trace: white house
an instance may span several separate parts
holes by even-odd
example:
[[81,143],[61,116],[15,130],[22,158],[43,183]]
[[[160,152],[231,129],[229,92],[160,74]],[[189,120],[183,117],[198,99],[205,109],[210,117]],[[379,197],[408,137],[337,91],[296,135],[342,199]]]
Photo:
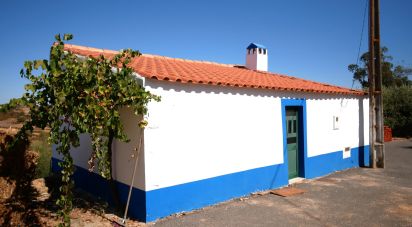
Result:
[[[162,101],[149,103],[148,127],[144,131],[143,147],[138,160],[138,173],[135,179],[129,214],[134,217],[147,222],[179,212],[192,210],[255,192],[286,186],[291,178],[312,178],[322,176],[335,171],[369,164],[368,127],[368,100],[364,92],[267,72],[268,51],[264,46],[252,43],[246,50],[246,66],[220,64],[209,62],[185,60],[145,54],[133,60],[131,65],[140,81],[149,91],[162,97]],[[122,119],[131,143],[114,142],[114,177],[117,181],[122,201],[126,200],[128,187],[131,181],[134,160],[131,156],[141,137],[137,125],[138,119],[126,107],[122,112]],[[77,186],[103,198],[111,197],[109,187],[99,175],[87,171],[87,162],[91,149],[90,138],[83,134],[80,147],[72,151],[77,169],[74,176]],[[111,56],[117,52],[66,44],[65,49],[81,56],[97,56],[101,54]],[[57,170],[60,156],[54,151],[52,162],[53,170]]]

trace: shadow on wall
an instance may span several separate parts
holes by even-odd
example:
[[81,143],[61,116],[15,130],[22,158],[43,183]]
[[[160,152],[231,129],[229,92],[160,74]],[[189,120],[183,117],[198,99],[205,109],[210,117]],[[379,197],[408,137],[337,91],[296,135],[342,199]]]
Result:
[[[278,165],[277,164],[276,169],[274,172],[272,180],[269,186],[269,189],[276,188],[278,186],[279,182],[286,184],[288,179],[284,177],[286,176],[287,173],[286,170],[285,165]],[[286,171],[286,174],[285,173]]]
[[162,81],[150,79],[146,79],[146,86],[156,89],[162,89],[168,91],[172,91],[190,93],[222,94],[241,95],[260,97],[274,97],[290,99],[308,99],[317,100],[336,99],[353,98],[357,98],[361,96],[355,95],[344,95],[334,94],[316,93],[312,93],[296,91],[286,91],[270,89],[260,88],[236,87],[223,85],[219,86],[215,85],[199,84],[191,84],[174,82]]
[[358,157],[359,162],[359,166],[364,167],[370,166],[369,165],[369,152],[367,151],[365,151],[364,130],[365,126],[364,117],[364,108],[363,104],[364,98],[360,98],[358,101],[359,110],[358,114],[360,115],[358,116],[359,122],[359,128],[358,126],[359,133],[358,131],[359,139],[359,159]]

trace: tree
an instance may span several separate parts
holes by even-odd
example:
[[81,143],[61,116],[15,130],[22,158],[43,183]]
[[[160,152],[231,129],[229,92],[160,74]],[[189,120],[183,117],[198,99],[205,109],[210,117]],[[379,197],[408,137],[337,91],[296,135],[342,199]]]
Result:
[[399,87],[385,87],[383,90],[384,119],[386,125],[393,129],[393,135],[396,136],[408,137],[412,136],[412,86],[401,86]]
[[[408,75],[412,75],[412,69],[404,66],[398,65],[395,66],[391,61],[393,58],[387,54],[388,50],[385,46],[381,50],[382,66],[383,104],[384,124],[392,128],[394,136],[411,136],[412,126],[412,81],[408,79]],[[369,53],[367,52],[360,57],[361,65],[354,64],[348,65],[348,70],[353,73],[353,79],[359,82],[363,88],[368,88],[368,75]]]
[[[138,57],[141,53],[128,49],[110,57],[100,56],[96,58],[88,57],[79,57],[69,51],[64,51],[64,41],[71,40],[73,36],[65,33],[63,40],[60,35],[55,35],[56,41],[51,47],[49,60],[26,61],[20,75],[31,82],[25,86],[26,92],[24,96],[25,103],[30,109],[30,119],[22,129],[30,129],[34,126],[42,128],[50,127],[50,134],[49,141],[57,146],[56,150],[64,156],[60,165],[63,184],[60,188],[61,196],[56,203],[61,207],[60,214],[63,218],[63,224],[70,225],[69,215],[72,208],[72,190],[74,183],[70,178],[74,171],[73,160],[70,154],[70,148],[79,146],[79,135],[86,132],[91,135],[93,151],[89,161],[91,171],[96,164],[101,176],[111,181],[114,186],[111,171],[112,143],[115,138],[127,143],[128,139],[123,130],[119,112],[122,107],[131,107],[136,115],[142,116],[147,113],[147,105],[151,100],[159,101],[160,97],[152,94],[139,84],[133,75],[133,71],[128,65],[134,57]],[[143,117],[141,122],[136,122],[137,126],[144,127],[146,123]],[[32,73],[41,71],[39,76]]]
[[[385,54],[388,52],[388,48],[382,47],[381,51],[382,67],[382,82],[383,86],[388,87],[396,86],[398,87],[404,85],[411,85],[412,81],[408,79],[408,75],[412,75],[412,69],[399,65],[395,65],[391,63],[392,57]],[[369,56],[369,52],[365,52],[367,53],[362,54],[360,59],[361,63],[360,65],[355,64],[351,64],[348,66],[348,70],[353,73],[353,79],[357,81],[361,84],[362,88],[368,88],[368,74]]]

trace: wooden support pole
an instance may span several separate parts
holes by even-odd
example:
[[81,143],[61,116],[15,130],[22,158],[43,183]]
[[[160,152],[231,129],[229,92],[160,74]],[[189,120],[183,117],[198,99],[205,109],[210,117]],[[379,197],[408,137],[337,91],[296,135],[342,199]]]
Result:
[[375,51],[375,97],[376,112],[375,114],[376,120],[376,138],[375,145],[377,164],[377,168],[384,168],[384,131],[383,110],[382,87],[381,58],[380,35],[380,7],[379,0],[375,0],[375,16],[374,14],[375,20],[375,39],[374,43]]
[[374,25],[375,27],[374,6],[375,0],[370,0],[369,3],[369,64],[368,71],[369,69],[368,75],[369,97],[369,128],[370,162],[370,168],[376,168],[376,161],[375,140],[375,102],[374,95],[375,91],[375,87],[374,76],[375,72],[374,49],[374,42],[375,38]]
[[369,70],[368,74],[369,96],[369,115],[370,131],[369,135],[370,145],[370,166],[373,168],[379,167],[380,168],[384,168],[384,138],[383,115],[382,88],[381,63],[380,33],[379,10],[379,0],[370,0],[369,23]]

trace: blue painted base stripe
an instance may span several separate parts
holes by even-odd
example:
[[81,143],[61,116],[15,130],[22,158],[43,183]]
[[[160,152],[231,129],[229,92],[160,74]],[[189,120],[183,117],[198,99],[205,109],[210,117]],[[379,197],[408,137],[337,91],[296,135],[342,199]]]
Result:
[[305,169],[305,173],[304,178],[313,178],[322,176],[333,172],[355,167],[365,166],[369,166],[369,146],[363,146],[361,147],[351,149],[351,155],[349,158],[343,159],[342,155],[343,151],[339,151],[321,155],[312,157],[305,158],[305,162],[304,165]]
[[171,214],[184,211],[188,211],[214,204],[234,198],[244,196],[253,192],[266,190],[280,187],[288,184],[287,171],[283,165],[274,165],[272,166],[264,167],[235,173],[174,186],[150,191],[146,192],[147,206],[147,220],[152,221]]
[[[178,212],[189,211],[235,198],[247,195],[253,192],[266,190],[280,187],[288,184],[288,173],[287,164],[280,164],[278,165],[268,166],[206,179],[159,189],[148,191],[143,191],[134,187],[129,212],[130,216],[144,222],[149,222]],[[343,159],[341,151],[326,154],[308,158],[306,156],[304,165],[305,171],[304,177],[311,178],[322,176],[336,171],[354,167],[369,165],[369,146],[354,148],[351,151],[351,157]],[[77,186],[85,190],[110,202],[111,198],[110,188],[107,182],[101,177],[82,168],[78,167],[74,175],[74,179]],[[121,200],[125,203],[127,196],[128,186],[117,181],[117,186],[120,193]],[[59,160],[53,158],[52,165],[53,172],[59,169],[57,165]]]
[[[77,166],[73,177],[76,187],[80,188],[88,192],[94,196],[98,197],[106,201],[111,205],[114,205],[113,201],[110,187],[109,182],[97,174],[89,171],[83,168]],[[132,194],[128,214],[129,216],[145,222],[146,220],[146,195],[145,191],[133,187]],[[116,186],[118,190],[121,202],[124,206],[126,204],[129,188],[129,186],[123,183],[116,181]],[[57,173],[61,169],[58,165],[60,160],[52,157],[52,171]]]
[[[280,164],[221,176],[174,186],[159,189],[146,192],[147,210],[147,221],[153,221],[177,212],[188,211],[225,201],[234,198],[243,196],[253,192],[277,188],[288,184],[288,172],[286,164]],[[351,158],[343,159],[341,151],[331,153],[317,156],[306,159],[305,167],[306,167],[305,178],[313,178],[328,174],[332,172],[349,168],[368,165],[369,150],[367,145],[366,147],[355,148],[351,150]]]

